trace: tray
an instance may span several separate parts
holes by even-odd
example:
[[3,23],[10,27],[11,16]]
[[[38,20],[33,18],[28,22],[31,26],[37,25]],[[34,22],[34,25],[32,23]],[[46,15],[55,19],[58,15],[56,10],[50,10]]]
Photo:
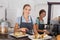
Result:
[[26,35],[16,36],[12,33],[8,35],[12,36],[11,37],[18,39],[23,38],[27,38],[28,37],[27,33]]

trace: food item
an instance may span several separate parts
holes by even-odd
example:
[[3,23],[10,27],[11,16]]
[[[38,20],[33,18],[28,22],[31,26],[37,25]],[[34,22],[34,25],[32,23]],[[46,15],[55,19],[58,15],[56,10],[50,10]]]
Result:
[[39,34],[34,34],[33,37],[34,35],[34,39],[39,39]]
[[38,39],[43,38],[47,36],[47,34],[40,34],[42,35],[38,34],[37,34],[33,35],[34,40],[35,39]]
[[21,32],[17,32],[13,34],[16,36],[22,36],[24,34]]
[[16,22],[14,29],[14,35],[17,36],[22,36],[26,34],[25,32],[21,31],[20,30],[17,23]]
[[49,35],[46,34],[42,34],[41,37],[42,38],[44,38]]
[[17,32],[18,30],[18,24],[16,23],[14,28],[14,32]]
[[18,29],[18,24],[16,22],[14,29],[14,34],[15,36],[19,36],[21,34],[16,30],[18,30],[17,27]]

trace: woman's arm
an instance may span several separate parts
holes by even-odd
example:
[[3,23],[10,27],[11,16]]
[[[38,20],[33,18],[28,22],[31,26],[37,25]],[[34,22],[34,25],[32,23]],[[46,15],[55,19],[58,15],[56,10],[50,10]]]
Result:
[[15,32],[19,31],[24,32],[25,32],[29,29],[25,28],[19,28],[18,23],[16,23],[14,29]]
[[42,30],[38,29],[38,25],[36,23],[37,29],[37,31],[40,32],[45,32],[47,34],[51,34],[46,30]]
[[45,32],[42,30],[38,30],[38,32]]
[[[40,30],[38,27],[40,21],[37,19],[36,20],[36,25],[37,29],[36,27],[38,33],[39,32],[43,32],[43,30]],[[38,18],[39,18],[39,17],[38,16]]]
[[37,27],[35,23],[33,26],[34,34],[38,34]]

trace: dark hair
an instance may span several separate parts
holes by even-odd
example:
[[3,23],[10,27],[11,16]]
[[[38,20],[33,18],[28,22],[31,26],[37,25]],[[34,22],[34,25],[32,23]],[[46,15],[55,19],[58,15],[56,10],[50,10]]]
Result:
[[43,13],[44,11],[45,13],[47,12],[43,9],[42,9],[39,11],[39,15]]
[[[29,4],[25,4],[23,7],[23,9],[27,6],[31,7]],[[24,13],[23,14],[24,16]]]
[[23,7],[23,9],[27,6],[32,7],[28,4],[25,4]]

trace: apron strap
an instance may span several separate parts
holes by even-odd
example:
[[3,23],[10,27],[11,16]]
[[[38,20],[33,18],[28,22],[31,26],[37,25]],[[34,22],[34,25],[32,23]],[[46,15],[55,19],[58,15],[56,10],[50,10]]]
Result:
[[33,23],[33,21],[31,15],[30,17],[32,25]]
[[21,18],[20,23],[22,23],[22,15]]
[[[42,28],[43,27],[44,30],[44,24],[40,24],[40,22],[39,23],[39,24]],[[37,19],[40,21],[40,20],[39,17]],[[39,26],[39,28],[40,28],[40,27]]]
[[21,15],[20,22],[20,26],[22,22],[22,17]]

